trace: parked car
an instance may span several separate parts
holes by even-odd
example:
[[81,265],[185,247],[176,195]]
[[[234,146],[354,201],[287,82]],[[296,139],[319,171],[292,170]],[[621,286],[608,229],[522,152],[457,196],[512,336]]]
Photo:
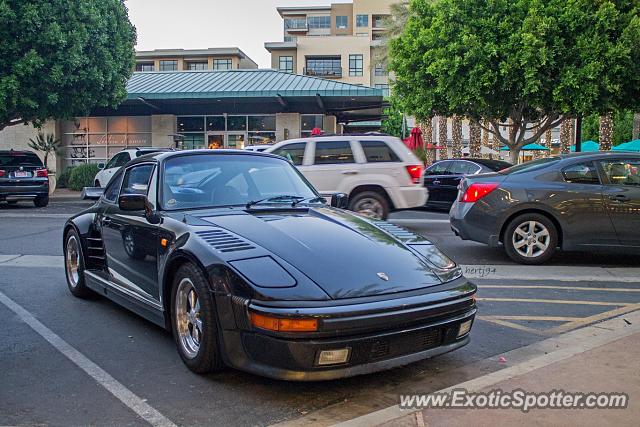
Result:
[[454,202],[458,194],[458,187],[461,181],[465,176],[496,172],[512,166],[510,163],[498,160],[467,158],[465,159],[458,159],[444,160],[436,162],[430,166],[425,170],[424,183],[429,193],[429,198],[425,207],[449,210]]
[[34,152],[26,151],[7,150],[9,151],[0,151],[0,201],[5,201],[11,204],[15,204],[22,200],[28,200],[32,201],[36,207],[44,207],[48,205],[49,201],[49,185],[48,172],[40,158]]
[[462,181],[459,195],[450,212],[452,229],[459,237],[495,246],[502,244],[512,259],[522,264],[541,264],[550,259],[558,249],[575,250],[612,249],[622,251],[640,249],[640,153],[607,152],[555,156],[518,165],[496,173],[467,177]]
[[150,147],[142,147],[138,148],[125,149],[119,152],[110,159],[108,163],[99,163],[98,166],[100,171],[96,174],[94,186],[97,187],[104,188],[117,171],[131,160],[144,155],[165,151],[170,151],[173,149],[166,149]]
[[275,144],[262,144],[258,145],[249,145],[244,147],[244,150],[251,151],[262,152],[273,146]]
[[280,142],[266,151],[286,158],[293,163],[322,195],[328,195],[339,192],[349,194],[349,210],[381,219],[386,219],[391,210],[413,208],[423,206],[427,199],[427,192],[422,183],[423,164],[398,138],[382,135],[336,135],[297,139]]
[[198,374],[217,370],[226,365],[265,376],[289,380],[325,380],[368,373],[399,366],[457,349],[467,344],[476,309],[475,300],[476,287],[464,278],[459,267],[425,238],[386,222],[362,217],[341,209],[348,202],[344,194],[333,195],[330,207],[289,162],[273,155],[232,150],[196,150],[162,153],[135,159],[117,172],[95,205],[68,220],[63,230],[65,270],[69,291],[79,298],[98,292],[173,333],[179,354],[187,367]]

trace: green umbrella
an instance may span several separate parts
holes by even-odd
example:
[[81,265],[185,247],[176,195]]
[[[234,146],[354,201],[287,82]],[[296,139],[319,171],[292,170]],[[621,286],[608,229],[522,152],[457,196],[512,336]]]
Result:
[[[536,143],[532,143],[525,146],[520,150],[525,151],[549,151],[550,149],[541,145]],[[510,150],[506,145],[499,150],[504,151],[508,151]]]
[[617,151],[629,151],[640,152],[640,139],[638,139],[621,144],[612,148],[612,150]]
[[[594,141],[585,141],[581,143],[581,152],[595,152],[599,151],[600,147],[598,143]],[[571,148],[571,152],[575,152],[576,150],[576,146],[572,144]]]

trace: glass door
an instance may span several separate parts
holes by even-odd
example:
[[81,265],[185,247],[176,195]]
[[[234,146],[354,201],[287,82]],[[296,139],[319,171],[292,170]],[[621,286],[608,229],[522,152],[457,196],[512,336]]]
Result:
[[210,149],[219,149],[224,148],[224,134],[223,132],[215,133],[209,132],[207,135],[207,148]]
[[232,149],[237,149],[241,150],[245,148],[247,138],[247,134],[244,132],[227,132],[227,148]]

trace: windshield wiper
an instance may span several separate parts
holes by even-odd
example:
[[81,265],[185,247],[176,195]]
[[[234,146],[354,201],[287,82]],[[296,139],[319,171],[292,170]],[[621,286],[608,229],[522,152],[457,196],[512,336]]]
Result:
[[326,200],[322,197],[318,196],[314,196],[314,197],[300,199],[292,202],[292,207],[294,207],[301,203],[308,203],[325,202]]
[[252,206],[265,202],[270,202],[283,201],[292,200],[296,201],[300,199],[304,199],[305,198],[301,196],[285,195],[277,195],[279,196],[274,196],[254,201],[249,201],[246,205],[246,209],[250,209]]

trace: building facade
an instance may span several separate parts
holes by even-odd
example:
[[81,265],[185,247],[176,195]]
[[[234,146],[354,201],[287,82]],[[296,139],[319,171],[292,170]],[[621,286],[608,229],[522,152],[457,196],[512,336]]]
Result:
[[257,64],[240,49],[235,48],[182,49],[162,49],[147,51],[136,51],[136,60],[135,71],[140,72],[163,71],[203,71],[210,70],[223,71],[235,69],[254,69],[258,68]]
[[376,62],[377,50],[382,48],[381,42],[385,29],[385,23],[390,13],[390,6],[399,0],[353,0],[353,3],[335,3],[328,6],[304,7],[282,7],[277,9],[283,20],[283,41],[265,43],[265,47],[271,54],[272,68],[281,71],[336,80],[352,84],[374,87],[383,91],[386,96],[389,90],[389,77],[386,69]]

